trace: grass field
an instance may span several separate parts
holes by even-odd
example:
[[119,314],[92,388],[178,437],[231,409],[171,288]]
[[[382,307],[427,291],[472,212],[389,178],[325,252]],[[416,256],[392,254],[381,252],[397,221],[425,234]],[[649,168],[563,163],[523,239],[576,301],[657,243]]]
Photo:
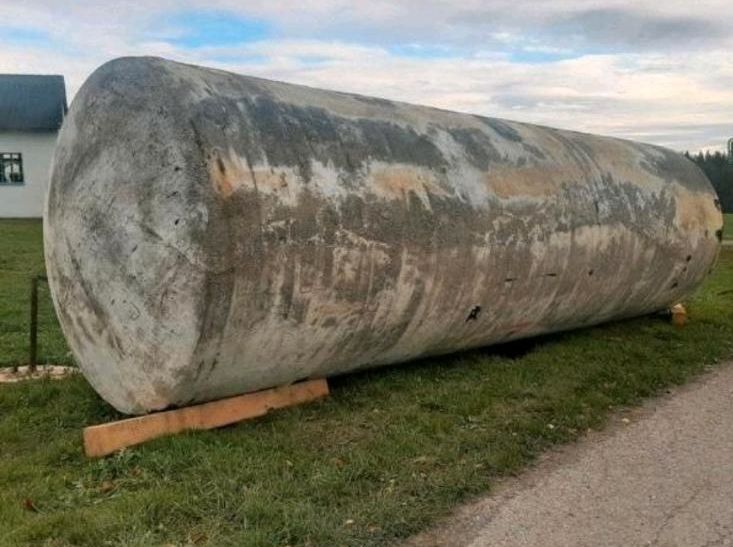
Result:
[[[522,345],[483,350],[337,378],[331,382],[332,396],[322,402],[278,412],[263,419],[219,430],[162,439],[102,460],[88,461],[81,454],[81,428],[119,417],[80,377],[63,381],[0,386],[0,545],[325,545],[380,545],[392,543],[424,528],[461,502],[489,490],[498,477],[518,472],[544,450],[602,426],[610,412],[684,382],[720,360],[733,356],[733,249],[727,248],[703,289],[689,302],[690,324],[678,330],[659,317],[648,317],[539,339]],[[0,221],[0,364],[25,360],[27,332],[27,276],[42,272],[40,224],[36,223]],[[43,300],[42,356],[53,363],[70,361],[47,297]]]
[[[30,277],[45,273],[42,245],[42,226],[39,220],[0,220],[0,366],[28,363]],[[41,363],[47,361],[56,364],[72,364],[72,360],[57,322],[46,283],[40,283],[39,288],[39,354]]]
[[723,234],[724,239],[733,239],[733,213],[724,214],[724,236]]

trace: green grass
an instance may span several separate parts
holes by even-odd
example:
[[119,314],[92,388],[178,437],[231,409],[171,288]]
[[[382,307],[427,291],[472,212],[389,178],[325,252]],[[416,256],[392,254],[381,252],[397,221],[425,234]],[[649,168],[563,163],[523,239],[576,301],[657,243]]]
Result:
[[[33,276],[45,273],[42,245],[42,226],[39,220],[0,220],[0,366],[28,363],[29,333],[30,281]],[[39,283],[39,362],[51,362],[55,364],[74,364],[57,322],[47,285]]]
[[723,235],[724,239],[733,239],[733,213],[724,213],[724,233]]
[[[733,249],[727,249],[703,289],[689,303],[691,322],[680,330],[658,317],[643,318],[534,340],[523,345],[478,351],[332,379],[332,396],[321,402],[276,412],[266,418],[218,430],[161,439],[102,460],[88,461],[81,454],[81,428],[120,417],[79,377],[59,382],[39,382],[0,387],[0,545],[157,545],[161,544],[256,545],[379,545],[396,542],[428,526],[460,503],[489,490],[498,477],[515,474],[551,445],[570,441],[590,428],[600,428],[614,408],[633,404],[693,377],[713,364],[733,355]],[[6,362],[22,359],[26,310],[26,276],[41,269],[39,225],[2,222],[0,283],[3,332],[9,327],[13,334],[2,339],[0,358]],[[44,340],[48,359],[66,355],[57,332],[49,332]],[[46,316],[48,331],[56,328]]]

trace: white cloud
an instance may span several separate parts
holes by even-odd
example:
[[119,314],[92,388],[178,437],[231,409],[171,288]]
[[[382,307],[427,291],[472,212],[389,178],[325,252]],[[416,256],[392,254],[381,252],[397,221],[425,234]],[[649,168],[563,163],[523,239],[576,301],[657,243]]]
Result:
[[[255,0],[245,6],[235,0],[130,2],[40,0],[0,6],[0,20],[47,33],[51,44],[28,45],[0,37],[0,72],[64,73],[71,96],[95,67],[114,57],[125,55],[155,55],[281,80],[425,104],[438,107],[648,141],[680,149],[720,148],[733,129],[733,37],[713,33],[706,49],[683,41],[703,29],[733,24],[732,12],[723,1],[692,7],[685,1],[634,3],[636,32],[620,37],[626,41],[600,55],[576,46],[593,42],[590,35],[574,46],[551,32],[559,22],[572,16],[598,12],[624,14],[629,5],[616,0],[564,0],[542,3],[501,0],[494,2],[469,1],[456,5],[443,2],[387,2],[353,3],[340,0],[304,1],[297,4]],[[271,21],[278,31],[271,39],[233,46],[186,49],[167,41],[176,33],[168,15],[183,9],[227,9],[248,17]],[[517,50],[537,54],[574,54],[575,58],[536,64],[517,62]],[[394,44],[412,46],[417,53],[443,47],[439,56],[395,54]],[[670,46],[668,33],[680,32],[680,47]],[[607,28],[595,31],[608,41]]]

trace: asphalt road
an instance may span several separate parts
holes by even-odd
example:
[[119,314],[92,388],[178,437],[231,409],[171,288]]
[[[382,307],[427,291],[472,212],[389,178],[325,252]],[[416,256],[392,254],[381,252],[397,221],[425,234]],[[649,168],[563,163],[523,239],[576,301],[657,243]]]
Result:
[[554,452],[521,477],[505,481],[489,496],[459,510],[453,518],[436,529],[411,539],[407,544],[414,546],[633,546],[733,546],[733,363],[728,363],[691,384],[635,410],[616,416],[606,432],[591,434],[576,444]]

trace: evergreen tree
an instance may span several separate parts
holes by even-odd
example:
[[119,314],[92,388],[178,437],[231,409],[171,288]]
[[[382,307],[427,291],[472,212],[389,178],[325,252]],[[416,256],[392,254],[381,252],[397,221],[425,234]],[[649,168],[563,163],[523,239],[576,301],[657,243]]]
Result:
[[685,156],[695,162],[704,172],[712,184],[718,194],[723,211],[727,213],[733,213],[733,164],[729,162],[728,154],[717,151],[712,154],[708,151],[704,153],[700,152],[696,155],[692,155],[688,152],[683,153]]

